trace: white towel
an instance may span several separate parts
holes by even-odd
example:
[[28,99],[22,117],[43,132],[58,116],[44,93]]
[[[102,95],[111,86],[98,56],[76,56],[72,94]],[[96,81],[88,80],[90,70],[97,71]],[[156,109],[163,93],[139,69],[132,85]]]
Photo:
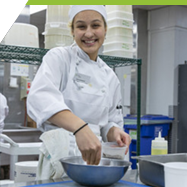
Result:
[[40,137],[40,138],[43,142],[43,143],[40,149],[41,153],[40,153],[37,171],[37,174],[36,179],[39,180],[54,179],[61,178],[64,173],[64,169],[59,160],[64,157],[68,156],[69,152],[69,132],[61,128],[53,130],[51,130],[43,133]]

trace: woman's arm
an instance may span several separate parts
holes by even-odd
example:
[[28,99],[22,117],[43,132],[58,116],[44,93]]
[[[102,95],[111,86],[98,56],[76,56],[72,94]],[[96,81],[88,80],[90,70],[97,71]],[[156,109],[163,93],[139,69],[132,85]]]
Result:
[[[87,125],[75,134],[75,136],[78,147],[82,154],[82,158],[88,163],[86,164],[97,165],[98,165],[100,161],[101,157],[101,144],[99,140],[89,127],[88,125]],[[54,124],[71,132],[74,132],[86,123],[81,119],[75,115],[70,111],[66,110],[65,110],[57,113],[50,118],[48,120]]]

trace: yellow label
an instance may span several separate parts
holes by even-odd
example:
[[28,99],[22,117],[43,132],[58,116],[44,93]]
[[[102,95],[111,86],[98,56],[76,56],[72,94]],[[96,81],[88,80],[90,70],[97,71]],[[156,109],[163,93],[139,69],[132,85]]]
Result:
[[167,154],[167,149],[152,149],[151,151],[151,155],[160,155]]

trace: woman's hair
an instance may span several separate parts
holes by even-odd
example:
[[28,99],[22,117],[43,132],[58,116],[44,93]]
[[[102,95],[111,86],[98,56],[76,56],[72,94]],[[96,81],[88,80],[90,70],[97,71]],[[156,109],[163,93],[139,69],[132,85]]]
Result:
[[[74,19],[68,23],[68,28],[69,26],[71,30],[71,34],[72,33],[74,29],[73,22],[74,24]],[[106,27],[107,29],[107,24],[103,16],[101,15],[104,22],[105,29]]]

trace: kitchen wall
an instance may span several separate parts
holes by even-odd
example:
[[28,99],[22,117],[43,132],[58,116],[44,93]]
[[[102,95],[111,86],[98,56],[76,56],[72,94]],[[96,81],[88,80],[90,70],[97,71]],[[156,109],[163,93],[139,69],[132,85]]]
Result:
[[177,105],[178,81],[178,65],[183,64],[186,59],[187,61],[187,8],[182,6],[170,6],[154,10],[148,12],[148,73],[147,82],[147,101],[146,112],[148,113],[168,115],[169,110],[169,106],[173,106]]

